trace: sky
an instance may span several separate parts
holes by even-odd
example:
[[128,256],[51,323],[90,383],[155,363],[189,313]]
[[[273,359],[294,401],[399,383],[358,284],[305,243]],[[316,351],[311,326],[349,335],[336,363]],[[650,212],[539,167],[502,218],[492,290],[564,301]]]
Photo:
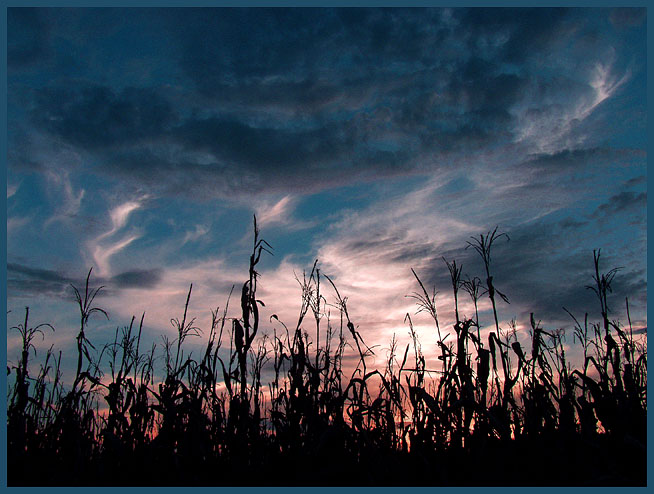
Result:
[[[281,327],[270,314],[294,328],[302,294],[297,280],[315,261],[347,300],[348,313],[382,367],[393,335],[407,342],[409,313],[429,359],[436,354],[435,328],[409,295],[420,289],[410,269],[414,269],[428,289],[435,288],[441,328],[452,333],[454,306],[445,259],[463,266],[463,276],[486,278],[479,257],[466,243],[494,229],[507,233],[492,246],[493,283],[509,300],[498,304],[500,324],[506,330],[514,318],[520,341],[527,341],[530,312],[547,328],[568,328],[567,345],[573,344],[569,311],[579,319],[600,320],[599,307],[592,292],[593,249],[600,249],[603,270],[619,267],[609,299],[610,315],[626,324],[625,297],[635,332],[647,334],[646,10],[621,8],[529,9],[384,9],[376,8],[310,9],[170,9],[8,8],[7,326],[21,323],[28,305],[32,324],[52,323],[39,348],[54,346],[74,361],[78,319],[71,284],[80,287],[92,267],[91,286],[105,286],[96,300],[110,317],[93,316],[88,336],[93,343],[110,342],[116,329],[145,314],[143,336],[160,345],[162,333],[174,338],[173,318],[181,318],[189,286],[194,285],[188,312],[207,334],[212,308],[224,309],[231,286],[246,282],[254,216],[274,255],[262,254],[258,296],[265,304],[262,333]],[[482,332],[493,329],[489,301],[479,303]],[[8,361],[19,358],[17,331],[8,331]],[[469,318],[475,309],[462,294],[460,311]],[[322,290],[331,305],[337,300],[326,282]],[[228,315],[238,317],[238,301],[234,298]],[[338,325],[338,310],[331,307],[332,323]]]

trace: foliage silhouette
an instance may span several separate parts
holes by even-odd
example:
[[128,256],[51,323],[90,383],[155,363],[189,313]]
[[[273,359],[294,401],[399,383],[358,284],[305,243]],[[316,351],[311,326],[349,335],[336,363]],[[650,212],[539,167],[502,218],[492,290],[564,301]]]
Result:
[[[617,269],[601,272],[599,251],[594,252],[594,290],[600,303],[601,322],[593,323],[586,312],[582,323],[566,310],[574,322],[573,343],[582,345],[583,364],[575,369],[567,357],[563,330],[547,330],[530,314],[531,351],[523,348],[516,336],[515,320],[507,329],[499,325],[494,295],[509,301],[494,285],[490,264],[492,243],[504,235],[494,230],[467,243],[479,253],[484,264],[486,285],[477,277],[462,277],[462,266],[444,259],[451,277],[455,310],[454,343],[441,335],[434,290],[431,295],[413,269],[419,291],[409,296],[432,318],[438,337],[439,369],[429,369],[409,313],[405,318],[412,339],[402,352],[393,336],[384,370],[369,368],[372,355],[348,312],[348,301],[316,263],[299,281],[302,302],[296,325],[290,328],[275,315],[269,319],[271,333],[262,334],[257,293],[258,266],[262,253],[273,250],[260,236],[255,217],[253,245],[247,278],[240,291],[240,318],[227,318],[231,294],[223,311],[213,310],[206,347],[197,361],[183,351],[185,338],[203,333],[187,312],[193,289],[190,285],[181,320],[171,319],[178,336],[144,352],[141,343],[144,313],[136,330],[134,316],[95,357],[87,333],[92,313],[108,314],[92,304],[101,288],[90,289],[90,269],[83,293],[73,286],[81,317],[76,374],[70,391],[64,386],[58,358],[50,347],[36,377],[30,377],[30,350],[35,353],[33,340],[48,324],[29,327],[27,308],[24,323],[15,327],[23,339],[20,363],[7,369],[14,382],[9,385],[7,423],[9,485],[596,485],[646,485],[646,416],[647,362],[646,345],[634,339],[627,301],[628,328],[609,318],[608,297]],[[483,288],[491,301],[494,328],[483,340],[478,305]],[[475,307],[474,319],[459,316],[460,294],[468,293]],[[163,355],[164,377],[159,382],[155,377],[156,355]],[[336,300],[330,305],[320,282],[327,279]],[[348,346],[356,353],[353,368],[346,366]],[[315,324],[315,341],[309,334],[309,325]],[[336,309],[339,319],[334,323],[330,307]]]

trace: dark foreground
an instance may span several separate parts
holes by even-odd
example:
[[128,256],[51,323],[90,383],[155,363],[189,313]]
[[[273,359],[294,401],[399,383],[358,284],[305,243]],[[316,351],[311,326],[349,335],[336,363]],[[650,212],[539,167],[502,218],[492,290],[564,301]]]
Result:
[[467,450],[459,449],[444,453],[428,452],[416,453],[363,451],[359,457],[337,448],[315,448],[284,455],[252,451],[249,462],[232,462],[217,458],[200,459],[175,455],[163,455],[153,447],[146,447],[139,453],[88,461],[84,458],[49,457],[46,453],[20,459],[10,458],[8,464],[8,486],[480,486],[646,486],[646,448],[635,440],[616,440],[606,437],[561,439],[554,435],[549,438],[506,442],[488,441]]

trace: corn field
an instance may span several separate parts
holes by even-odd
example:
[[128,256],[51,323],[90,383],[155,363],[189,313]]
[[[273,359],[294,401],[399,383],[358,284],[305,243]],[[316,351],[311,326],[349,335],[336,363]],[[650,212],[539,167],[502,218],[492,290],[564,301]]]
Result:
[[[240,317],[227,317],[228,305],[212,312],[211,327],[199,329],[187,311],[193,292],[191,284],[181,318],[174,320],[177,336],[151,348],[142,348],[143,316],[116,330],[113,340],[103,345],[90,339],[88,329],[107,313],[95,302],[101,287],[94,287],[90,270],[84,286],[72,290],[80,312],[75,375],[64,379],[61,354],[53,348],[37,356],[34,341],[54,330],[49,324],[33,325],[28,307],[22,323],[10,329],[20,334],[23,348],[15,365],[8,365],[7,430],[8,485],[83,486],[350,486],[581,486],[646,486],[647,344],[635,339],[627,308],[627,325],[609,318],[608,306],[615,270],[603,271],[599,250],[593,253],[595,274],[590,286],[597,297],[597,307],[582,315],[569,313],[574,335],[545,328],[534,313],[529,320],[531,348],[524,348],[512,330],[499,324],[496,303],[508,298],[493,285],[492,246],[504,235],[496,230],[471,238],[467,247],[478,253],[485,268],[481,278],[464,279],[456,261],[447,262],[455,310],[454,338],[443,339],[435,298],[414,270],[416,309],[430,317],[437,340],[439,369],[429,369],[410,315],[405,320],[412,341],[404,348],[393,339],[385,366],[371,366],[372,353],[349,314],[347,297],[315,263],[300,281],[302,302],[297,322],[261,321],[257,268],[270,246],[261,237],[255,221],[253,246],[243,284],[235,291]],[[458,304],[464,297],[476,305],[487,297],[494,317],[490,323],[459,316]],[[201,332],[208,337],[203,352],[193,357],[185,351],[185,340]],[[584,358],[578,363],[569,360],[563,343],[571,338]],[[338,317],[325,318],[328,298],[337,309]],[[479,328],[491,329],[483,338]]]

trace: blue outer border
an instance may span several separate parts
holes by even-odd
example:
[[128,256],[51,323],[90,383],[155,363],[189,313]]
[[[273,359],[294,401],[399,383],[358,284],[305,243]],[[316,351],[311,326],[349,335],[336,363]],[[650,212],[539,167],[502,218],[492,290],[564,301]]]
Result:
[[[272,0],[220,1],[197,0],[190,2],[171,0],[108,1],[102,0],[33,1],[29,2],[0,0],[0,25],[2,49],[0,55],[0,93],[2,97],[0,108],[0,156],[3,171],[2,182],[6,191],[7,140],[7,7],[29,6],[40,7],[183,7],[191,6],[204,7],[262,7],[266,6],[283,7],[397,7],[460,6],[475,7],[479,6],[496,7],[551,7],[564,5],[561,1],[508,0],[492,2],[488,0],[477,0],[458,5],[456,1],[417,1],[401,2],[397,0],[354,1],[342,0]],[[273,494],[279,494],[291,492],[328,492],[332,491],[360,493],[375,492],[404,492],[406,488],[375,487],[363,488],[288,488],[284,487],[256,488],[249,487],[235,488],[193,488],[193,492],[223,492],[244,493],[264,491]],[[41,492],[44,488],[7,488],[6,437],[6,392],[2,392],[0,419],[3,425],[0,431],[0,489],[4,491]],[[136,492],[145,490],[151,492],[186,492],[189,488],[113,488],[109,487],[81,488],[54,487],[47,488],[47,492],[66,493],[73,491],[86,492],[90,490],[96,492]],[[610,0],[585,0],[565,3],[566,6],[583,7],[613,7],[618,6],[649,7],[649,0],[639,0],[630,2]],[[490,487],[482,489],[488,493],[522,492],[573,491],[595,492],[596,488],[555,488],[537,487],[523,488]],[[647,17],[648,76],[647,87],[648,96],[653,91],[651,82],[654,71],[651,61],[650,50],[654,36],[652,32],[652,9],[648,8]],[[2,253],[5,261],[1,263],[2,282],[0,286],[2,306],[6,315],[7,273],[6,269],[7,245],[6,227],[3,231]],[[410,492],[472,492],[480,488],[467,487],[459,488],[413,487]],[[648,157],[654,150],[654,134],[648,125]],[[626,488],[602,488],[603,492],[621,492]],[[0,351],[6,363],[7,356],[6,345],[0,345]],[[653,459],[648,454],[648,486]],[[647,105],[649,115],[654,107],[654,101],[649,97]],[[651,419],[648,418],[648,445],[651,441]],[[3,387],[6,391],[6,373],[2,372]],[[6,221],[6,201],[1,208]],[[647,256],[650,264],[653,257],[648,247]],[[654,181],[648,173],[648,186]],[[5,332],[7,323],[5,317],[4,322]],[[651,209],[648,202],[648,216]],[[648,488],[630,488],[640,490]],[[648,270],[648,287],[650,279]]]
[[[654,102],[651,96],[652,92],[652,76],[654,73],[651,57],[651,50],[653,45],[654,35],[652,31],[652,22],[654,21],[652,9],[648,7],[647,12],[647,95],[648,99],[647,103],[648,117],[652,114],[652,110],[654,107]],[[648,124],[647,159],[648,164],[647,168],[649,168],[649,157],[654,149],[654,135],[651,124]],[[651,416],[648,416],[647,439],[647,445],[651,444],[652,436],[652,423]],[[647,483],[649,486],[650,475],[653,463],[652,456],[648,454],[647,469]],[[652,254],[649,248],[649,232],[647,235],[648,242],[647,253],[647,258],[648,264],[651,264],[652,258]],[[652,182],[652,175],[648,173],[647,178],[648,189]],[[647,286],[650,286],[650,272],[648,269],[647,274]],[[648,202],[647,210],[649,219],[650,215],[650,202]],[[651,316],[648,305],[647,313],[648,315],[648,321]]]
[[[6,173],[7,165],[6,161],[7,153],[7,35],[7,11],[4,7],[0,12],[0,26],[2,26],[2,49],[0,55],[0,68],[2,76],[0,78],[0,92],[3,96],[0,105],[0,114],[4,116],[0,121],[0,154],[2,161],[2,176],[3,190],[6,190],[7,177]],[[2,406],[0,410],[0,420],[2,424],[0,435],[0,455],[2,459],[0,466],[0,480],[3,486],[7,486],[7,432],[6,428],[7,420],[7,393],[2,391]],[[0,297],[2,305],[2,310],[6,315],[7,303],[7,275],[6,271],[7,245],[7,232],[6,227],[2,231],[2,241],[1,245],[3,261],[0,265],[0,270],[2,274],[1,292]],[[0,351],[3,356],[3,361],[7,362],[7,346],[4,344],[0,346]],[[1,372],[3,384],[2,389],[7,390],[7,376],[5,372]],[[7,204],[5,200],[2,204],[3,215],[6,221],[7,211]],[[7,320],[5,316],[4,321],[5,335],[7,332]]]
[[[580,0],[573,2],[565,2],[550,0],[539,2],[532,0],[506,0],[502,1],[476,0],[464,2],[440,0],[409,0],[405,2],[397,0],[241,0],[218,1],[214,0],[197,0],[185,2],[184,0],[142,0],[134,1],[124,0],[120,1],[94,0],[67,0],[63,1],[43,0],[29,1],[13,0],[9,1],[3,0],[3,7],[23,6],[40,7],[211,7],[384,7],[556,7],[564,6],[579,7],[648,7],[651,2],[647,0],[635,0],[630,2],[623,0]],[[6,33],[6,11],[3,26]],[[6,62],[2,67],[6,75]]]

